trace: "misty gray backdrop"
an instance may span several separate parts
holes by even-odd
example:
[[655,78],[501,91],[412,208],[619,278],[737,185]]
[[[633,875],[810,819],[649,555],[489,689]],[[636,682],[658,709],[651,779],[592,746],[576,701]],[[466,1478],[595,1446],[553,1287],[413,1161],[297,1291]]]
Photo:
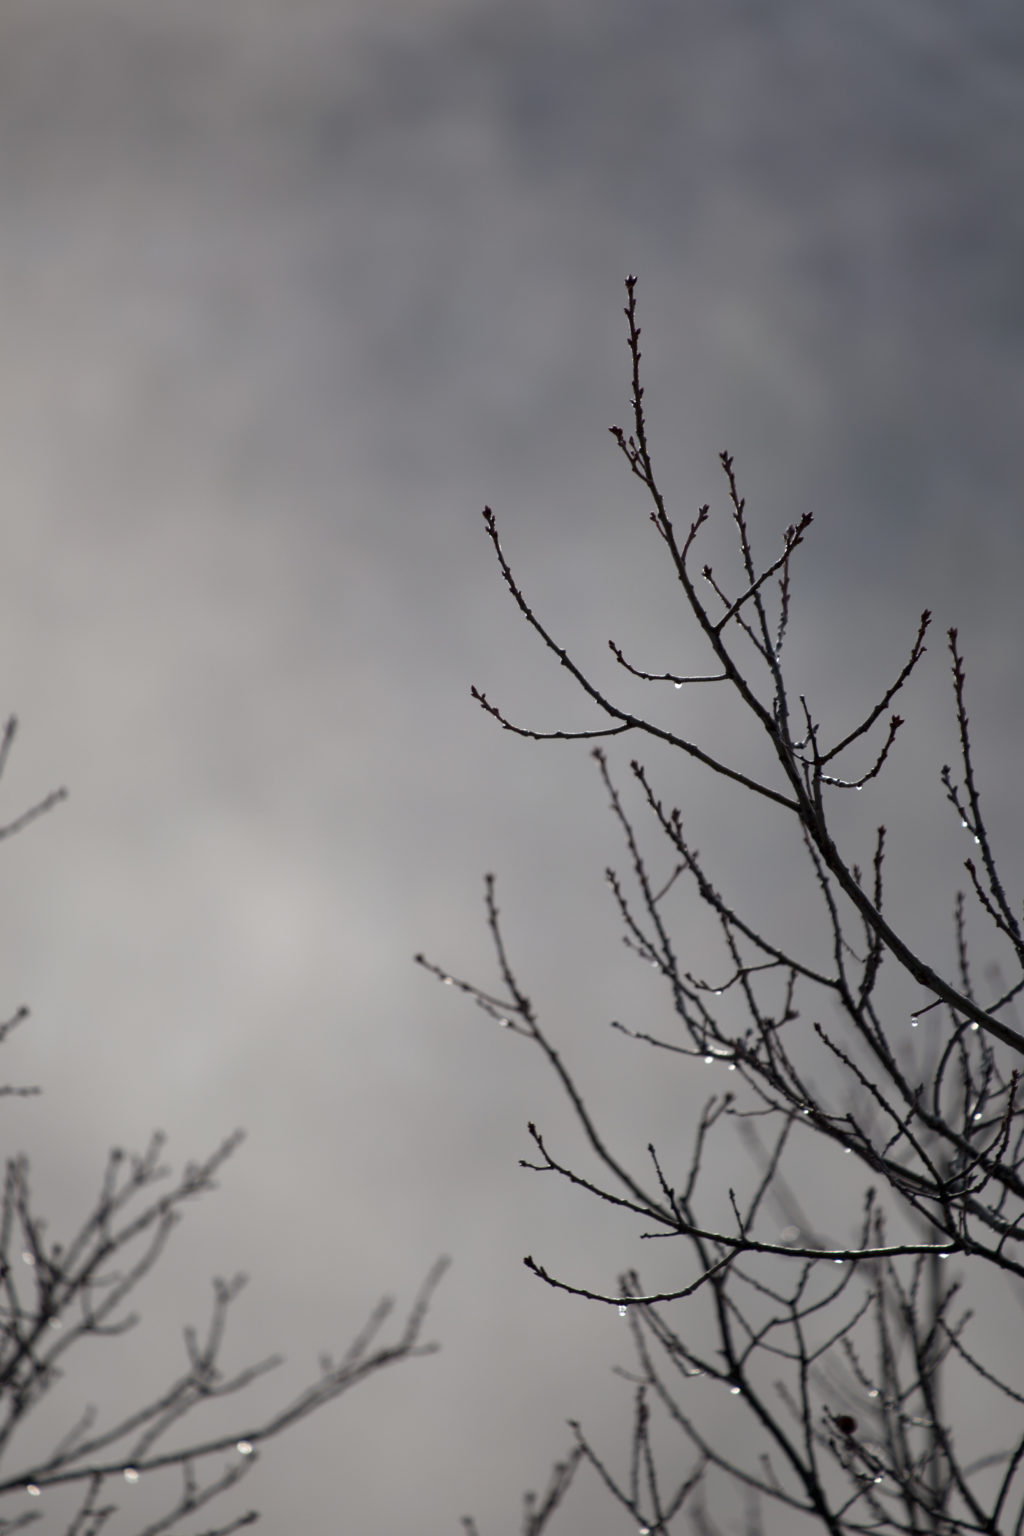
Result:
[[[8,0],[0,20],[0,457],[4,483],[0,644],[1,705],[23,721],[2,791],[6,817],[59,781],[72,790],[66,807],[3,850],[0,883],[5,951],[2,1010],[30,1001],[34,1021],[5,1051],[5,1078],[41,1082],[46,1097],[6,1106],[6,1148],[28,1147],[56,1227],[88,1204],[108,1145],[140,1146],[158,1124],[181,1161],[243,1124],[251,1137],[154,1278],[145,1338],[154,1362],[175,1360],[181,1324],[201,1318],[210,1273],[252,1272],[230,1342],[237,1362],[282,1346],[296,1388],[324,1348],[341,1349],[382,1289],[406,1299],[439,1251],[456,1258],[428,1325],[444,1353],[374,1381],[269,1449],[235,1507],[261,1503],[271,1530],[449,1533],[470,1509],[488,1532],[516,1529],[520,1489],[543,1478],[578,1415],[612,1456],[624,1453],[630,1394],[609,1372],[628,1358],[618,1317],[550,1294],[521,1267],[527,1250],[571,1280],[612,1288],[619,1268],[651,1259],[631,1226],[518,1167],[529,1117],[576,1145],[539,1061],[411,964],[414,950],[489,982],[480,876],[494,868],[524,981],[637,1166],[652,1135],[684,1156],[706,1069],[685,1062],[673,1078],[608,1031],[609,1018],[664,1022],[667,1002],[620,948],[601,873],[620,853],[587,752],[507,738],[469,700],[471,681],[537,727],[597,723],[517,617],[490,559],[479,508],[493,504],[523,583],[557,633],[606,675],[609,635],[654,671],[704,667],[650,539],[644,506],[605,429],[628,418],[622,277],[638,271],[654,456],[680,522],[707,499],[724,511],[716,452],[733,450],[763,551],[806,508],[819,519],[803,557],[793,652],[808,690],[829,717],[866,707],[900,662],[922,606],[962,628],[992,821],[1019,857],[1022,246],[1024,23],[1011,3],[583,0]],[[956,750],[938,637],[911,714],[913,738],[875,819],[891,824],[900,914],[941,960],[961,849],[937,776]],[[688,765],[664,767],[703,852],[780,925],[803,919],[772,828]],[[67,1408],[145,1386],[142,1345],[67,1386]],[[594,1487],[583,1483],[559,1530],[625,1530]],[[704,1411],[724,1445],[742,1442],[742,1405],[710,1398]],[[712,700],[675,695],[680,724],[715,726]]]

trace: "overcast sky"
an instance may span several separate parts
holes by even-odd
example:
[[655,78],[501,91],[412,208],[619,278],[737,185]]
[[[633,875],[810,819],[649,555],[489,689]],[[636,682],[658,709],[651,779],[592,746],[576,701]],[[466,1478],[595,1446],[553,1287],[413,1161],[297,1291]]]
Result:
[[[952,897],[959,853],[937,772],[956,753],[940,634],[956,622],[965,644],[992,819],[1020,857],[1021,661],[1024,26],[1017,4],[954,0],[678,0],[6,0],[0,19],[0,456],[4,477],[0,703],[23,723],[3,788],[5,817],[58,782],[71,789],[67,806],[3,850],[4,1013],[28,1000],[34,1021],[5,1051],[8,1077],[41,1082],[46,1098],[7,1106],[8,1147],[28,1146],[54,1217],[85,1208],[110,1143],[139,1146],[159,1124],[182,1161],[244,1124],[251,1137],[155,1282],[150,1316],[164,1346],[201,1313],[209,1274],[250,1270],[235,1358],[284,1347],[296,1387],[323,1348],[341,1349],[381,1290],[408,1297],[439,1251],[456,1258],[429,1324],[444,1352],[361,1389],[268,1451],[250,1486],[271,1530],[450,1533],[469,1509],[488,1533],[517,1528],[519,1494],[566,1448],[569,1415],[624,1449],[629,1395],[608,1373],[625,1356],[616,1317],[553,1297],[521,1268],[525,1251],[601,1287],[646,1254],[610,1214],[518,1169],[528,1119],[568,1128],[540,1062],[411,965],[415,950],[489,983],[480,877],[495,868],[525,981],[633,1157],[690,1115],[708,1086],[686,1064],[671,1084],[605,1028],[626,1007],[641,1026],[649,982],[621,952],[600,874],[620,854],[586,750],[515,742],[479,713],[470,682],[539,727],[595,723],[513,612],[480,526],[490,502],[522,580],[560,637],[604,669],[607,637],[630,641],[653,671],[701,665],[648,536],[645,508],[605,429],[629,408],[622,278],[637,271],[655,461],[680,521],[722,496],[716,453],[732,449],[766,553],[783,526],[813,508],[794,656],[822,713],[868,705],[903,657],[921,607],[935,609],[937,633],[916,698],[913,738],[883,815],[905,830],[904,920],[932,920],[917,879]],[[785,914],[770,858],[774,835],[716,785],[679,768],[669,790],[701,829],[701,848]],[[583,1487],[559,1531],[621,1530],[595,1491]],[[740,1435],[738,1406],[709,1407],[722,1437]]]

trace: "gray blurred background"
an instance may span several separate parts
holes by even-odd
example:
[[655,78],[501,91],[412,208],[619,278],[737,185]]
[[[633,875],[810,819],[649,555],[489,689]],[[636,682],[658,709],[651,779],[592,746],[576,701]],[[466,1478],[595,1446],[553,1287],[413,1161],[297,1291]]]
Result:
[[[617,1316],[550,1293],[520,1265],[528,1250],[570,1280],[609,1290],[626,1264],[672,1278],[627,1221],[517,1167],[532,1117],[572,1156],[579,1144],[539,1060],[410,963],[414,950],[490,984],[480,876],[494,868],[522,979],[634,1167],[652,1136],[683,1163],[707,1069],[683,1061],[675,1073],[607,1030],[608,1019],[665,1024],[668,1001],[622,949],[601,874],[621,854],[587,750],[507,737],[470,701],[470,682],[538,728],[599,724],[515,614],[481,529],[480,506],[495,506],[508,552],[542,617],[607,680],[609,635],[652,671],[705,669],[607,425],[628,420],[622,277],[638,271],[652,440],[664,487],[681,523],[706,499],[722,514],[704,555],[725,572],[728,526],[716,453],[732,449],[766,558],[783,526],[811,507],[818,520],[800,562],[792,662],[826,722],[862,714],[902,660],[923,606],[937,626],[892,780],[850,819],[852,855],[865,860],[875,820],[892,827],[894,911],[943,965],[962,846],[937,776],[956,751],[941,634],[960,624],[992,825],[1019,868],[1021,573],[1024,22],[1015,3],[681,0],[7,0],[0,15],[0,457],[4,475],[0,701],[23,725],[3,783],[4,819],[60,781],[69,803],[2,851],[0,893],[6,951],[2,1011],[30,1002],[34,1020],[5,1049],[5,1080],[40,1082],[46,1097],[6,1105],[6,1150],[27,1147],[55,1235],[90,1203],[108,1145],[139,1146],[160,1125],[178,1162],[205,1152],[237,1124],[250,1132],[218,1195],[198,1204],[151,1284],[139,1341],[65,1384],[64,1411],[162,1385],[185,1324],[203,1318],[211,1273],[251,1272],[229,1341],[229,1362],[286,1350],[280,1393],[300,1387],[324,1347],[340,1351],[382,1290],[407,1300],[438,1252],[456,1258],[427,1326],[444,1352],[375,1380],[270,1448],[232,1508],[261,1505],[268,1531],[453,1532],[469,1510],[487,1533],[518,1530],[518,1498],[568,1446],[571,1415],[623,1466],[631,1391],[609,1373],[629,1358]],[[661,761],[662,781],[724,885],[789,933],[807,921],[784,850],[787,830],[690,766]],[[763,764],[705,689],[656,700],[663,719]],[[629,1531],[590,1479],[553,1531]],[[742,1405],[710,1395],[700,1413],[724,1447],[743,1444]]]

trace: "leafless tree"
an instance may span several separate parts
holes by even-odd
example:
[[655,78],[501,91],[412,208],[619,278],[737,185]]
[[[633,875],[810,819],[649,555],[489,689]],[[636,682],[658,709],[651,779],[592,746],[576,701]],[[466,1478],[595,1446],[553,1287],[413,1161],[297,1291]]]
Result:
[[[486,912],[499,980],[485,988],[417,955],[417,960],[542,1055],[591,1151],[589,1166],[572,1165],[534,1123],[532,1169],[552,1174],[680,1245],[678,1286],[648,1290],[632,1268],[612,1288],[557,1276],[531,1256],[524,1261],[541,1282],[627,1316],[632,1340],[630,1438],[625,1470],[575,1422],[573,1459],[555,1470],[559,1501],[576,1466],[588,1466],[639,1532],[721,1531],[713,1505],[727,1485],[744,1497],[748,1536],[762,1532],[765,1515],[781,1530],[952,1534],[1024,1532],[1024,1383],[1013,1383],[1011,1357],[975,1345],[971,1307],[990,1307],[1000,1285],[1015,1305],[1024,1300],[1024,1126],[1018,1085],[1024,1041],[1012,1008],[1024,985],[1024,933],[983,814],[967,709],[965,669],[955,628],[947,632],[960,766],[940,771],[948,804],[973,841],[965,866],[970,895],[952,894],[951,963],[941,972],[925,959],[884,903],[886,830],[878,826],[865,873],[841,846],[836,805],[882,774],[904,721],[890,709],[923,659],[931,615],[922,613],[905,659],[868,712],[829,732],[787,672],[792,569],[813,521],[809,512],[786,530],[779,551],[759,564],[730,455],[720,455],[739,566],[734,580],[721,579],[698,553],[710,508],[679,529],[654,474],[644,406],[634,277],[627,278],[626,316],[632,372],[632,431],[610,430],[648,502],[650,524],[711,664],[705,672],[644,671],[609,641],[628,701],[642,693],[655,702],[640,713],[570,655],[523,590],[503,549],[493,511],[482,514],[503,579],[524,620],[590,702],[596,719],[586,730],[542,730],[516,723],[476,687],[473,697],[506,730],[535,741],[628,738],[685,755],[789,825],[801,849],[828,940],[816,945],[807,924],[778,933],[724,894],[650,768],[634,755],[628,791],[600,745],[592,750],[625,850],[626,873],[606,872],[627,945],[664,980],[674,1022],[668,1030],[612,1024],[667,1063],[716,1062],[731,1073],[729,1091],[708,1098],[695,1131],[688,1174],[677,1184],[651,1135],[642,1165],[619,1152],[587,1103],[574,1070],[531,1002],[506,946],[492,875],[486,878]],[[763,766],[755,771],[667,723],[658,690],[724,689],[739,701]],[[863,1203],[834,1217],[840,1235],[822,1231],[801,1205],[799,1167],[837,1152],[864,1171]],[[705,1434],[699,1396],[714,1382],[733,1394],[749,1415],[749,1447],[725,1452]],[[732,1136],[751,1154],[749,1190],[716,1208],[708,1172],[722,1138]],[[686,888],[719,934],[719,957],[684,958]],[[971,1448],[970,1419],[987,1392],[1003,1404],[1004,1442]],[[988,994],[979,996],[968,959],[968,922],[986,929]]]
[[[245,1407],[244,1391],[281,1362],[275,1355],[229,1371],[221,1361],[229,1311],[246,1278],[214,1279],[211,1313],[203,1331],[185,1327],[182,1366],[173,1379],[131,1410],[105,1418],[92,1405],[70,1416],[57,1444],[41,1455],[22,1449],[23,1433],[38,1406],[59,1387],[75,1345],[125,1334],[140,1321],[132,1306],[138,1288],[157,1266],[188,1202],[215,1189],[217,1175],[243,1139],[235,1132],[208,1157],[171,1176],[162,1162],[164,1138],[158,1133],[138,1155],[112,1150],[95,1201],[76,1232],[64,1243],[52,1241],[33,1197],[28,1160],[19,1155],[7,1159],[0,1212],[0,1493],[15,1511],[0,1517],[0,1534],[43,1522],[47,1532],[60,1528],[69,1536],[91,1536],[108,1527],[148,1536],[197,1529],[189,1520],[238,1483],[257,1461],[261,1445],[390,1364],[435,1352],[436,1344],[419,1342],[429,1302],[446,1264],[435,1264],[392,1337],[386,1335],[395,1304],[383,1297],[339,1360],[323,1354],[316,1377],[296,1396],[258,1415]],[[178,1484],[166,1507],[139,1517],[136,1486],[169,1471]],[[0,828],[1,841],[52,808],[65,794],[59,790]],[[233,1427],[222,1412],[201,1433],[191,1428],[209,1409],[241,1393]],[[206,1529],[203,1536],[224,1536],[259,1519],[251,1509]],[[0,776],[6,764],[16,729],[12,718],[0,738]],[[0,1026],[0,1043],[28,1014],[24,1007]],[[71,1513],[57,1514],[56,1490],[72,1489]],[[3,1093],[28,1095],[37,1089],[8,1086]],[[136,1504],[119,1510],[124,1493]]]

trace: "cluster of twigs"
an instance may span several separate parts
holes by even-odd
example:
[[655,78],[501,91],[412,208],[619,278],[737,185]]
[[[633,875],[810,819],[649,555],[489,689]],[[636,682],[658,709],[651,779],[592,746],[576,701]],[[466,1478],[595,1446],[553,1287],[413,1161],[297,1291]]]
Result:
[[[559,1080],[595,1160],[596,1173],[568,1166],[531,1123],[537,1159],[527,1163],[649,1223],[649,1234],[684,1239],[693,1258],[686,1279],[670,1290],[645,1290],[636,1269],[622,1274],[615,1290],[568,1283],[528,1256],[526,1265],[548,1285],[621,1310],[628,1317],[635,1355],[632,1448],[628,1476],[617,1476],[575,1423],[575,1448],[642,1532],[669,1532],[684,1514],[700,1532],[716,1531],[705,1500],[714,1469],[751,1498],[748,1530],[759,1533],[762,1506],[784,1510],[785,1529],[936,1533],[1024,1532],[1024,1397],[997,1362],[980,1358],[967,1343],[969,1312],[958,1312],[960,1293],[985,1275],[1001,1277],[1019,1302],[1024,1278],[1024,1122],[1018,1085],[1024,1038],[1013,1018],[1013,1001],[1024,987],[1024,936],[981,809],[956,630],[949,631],[961,769],[941,771],[947,795],[977,851],[966,865],[972,893],[1013,973],[984,1004],[971,983],[963,895],[955,900],[955,967],[939,975],[895,925],[884,905],[885,827],[878,827],[868,876],[837,846],[831,797],[878,778],[904,722],[890,707],[922,660],[931,615],[922,613],[906,660],[867,715],[829,739],[804,696],[793,697],[783,664],[791,603],[791,566],[812,522],[810,513],[786,530],[779,555],[759,567],[730,455],[720,455],[743,575],[737,592],[694,562],[708,507],[680,534],[654,476],[643,403],[634,277],[629,277],[626,310],[632,371],[632,433],[610,430],[650,501],[650,519],[686,604],[711,654],[713,671],[693,675],[641,670],[609,641],[618,666],[650,686],[712,684],[734,691],[766,748],[763,776],[742,771],[696,741],[612,698],[565,649],[537,615],[510,567],[490,508],[483,516],[506,585],[525,620],[598,710],[591,729],[540,731],[515,723],[476,688],[473,696],[503,728],[534,740],[649,739],[678,750],[790,821],[804,851],[830,937],[827,963],[811,958],[801,936],[776,936],[748,919],[721,893],[647,767],[635,756],[630,765],[644,820],[669,868],[658,873],[601,746],[593,754],[626,848],[629,876],[606,873],[628,945],[665,979],[677,1026],[668,1036],[615,1023],[617,1029],[673,1057],[724,1062],[734,1074],[732,1091],[709,1099],[698,1122],[688,1176],[680,1188],[668,1179],[653,1140],[642,1172],[614,1150],[521,985],[506,949],[491,875],[484,899],[500,984],[486,990],[418,957],[421,963],[539,1051]],[[808,1151],[808,1135],[850,1156],[870,1177],[854,1239],[840,1242],[816,1232],[787,1176],[788,1154]],[[701,1187],[710,1143],[730,1128],[738,1132],[760,1168],[753,1194],[744,1203],[730,1190],[731,1222],[706,1219]],[[678,954],[668,895],[687,880],[718,926],[726,968],[714,985],[695,975]],[[758,1447],[747,1460],[710,1442],[685,1382],[719,1381],[745,1405]],[[970,1414],[952,1417],[941,1383],[952,1375],[960,1382],[959,1402],[993,1391],[1012,1411],[1007,1442],[970,1461]],[[915,1055],[896,1039],[880,991],[883,974],[908,978],[922,997],[913,1024],[930,1011],[929,1048]],[[653,1408],[692,1448],[686,1469],[669,1477],[652,1441]],[[840,1086],[829,1095],[797,1056],[807,1047],[807,1018]],[[714,1347],[693,1320],[698,1293],[713,1324]],[[786,1212],[788,1227],[766,1236],[767,1211]],[[868,767],[844,767],[866,745]],[[955,1254],[962,1278],[947,1278]]]
[[[435,1352],[436,1344],[419,1342],[429,1304],[447,1261],[435,1263],[392,1339],[384,1337],[395,1303],[383,1297],[338,1361],[322,1355],[317,1375],[298,1395],[254,1420],[243,1406],[231,1431],[189,1433],[197,1412],[241,1393],[282,1362],[275,1355],[229,1372],[221,1362],[228,1314],[246,1279],[214,1280],[212,1309],[204,1333],[185,1327],[181,1373],[139,1406],[107,1420],[91,1405],[71,1417],[57,1444],[42,1456],[21,1451],[19,1438],[38,1405],[65,1379],[69,1353],[83,1341],[109,1339],[132,1330],[141,1320],[131,1307],[140,1285],[158,1265],[187,1203],[215,1189],[217,1176],[243,1138],[237,1131],[202,1162],[188,1164],[172,1182],[162,1160],[164,1138],[158,1133],[140,1156],[111,1151],[93,1206],[75,1234],[66,1243],[53,1242],[33,1197],[27,1158],[18,1155],[7,1160],[0,1211],[0,1495],[21,1508],[0,1520],[0,1536],[42,1521],[53,1532],[58,1515],[52,1492],[72,1484],[77,1502],[63,1527],[67,1536],[95,1536],[119,1513],[138,1536],[185,1532],[183,1523],[237,1484],[259,1459],[259,1446],[390,1364]],[[128,1506],[137,1485],[168,1469],[179,1473],[179,1492],[159,1514],[141,1517]],[[202,1536],[226,1536],[259,1518],[252,1509],[205,1530]],[[63,797],[62,790],[0,830],[0,837],[27,824]],[[12,720],[0,740],[1,773],[15,732]],[[0,1041],[28,1015],[24,1007],[0,1027]],[[75,1392],[70,1383],[63,1396],[69,1403]]]

